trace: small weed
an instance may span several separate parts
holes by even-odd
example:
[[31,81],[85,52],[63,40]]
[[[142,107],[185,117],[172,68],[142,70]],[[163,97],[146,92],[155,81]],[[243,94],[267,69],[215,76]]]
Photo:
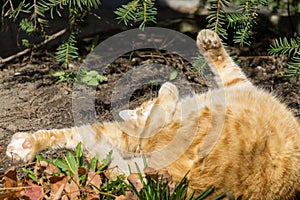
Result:
[[53,74],[53,76],[57,77],[59,78],[58,82],[74,82],[87,85],[90,86],[96,86],[108,80],[106,76],[100,75],[97,71],[91,70],[93,71],[88,71],[84,69],[80,69],[80,70],[77,76],[76,73],[72,72],[66,72],[60,71]]

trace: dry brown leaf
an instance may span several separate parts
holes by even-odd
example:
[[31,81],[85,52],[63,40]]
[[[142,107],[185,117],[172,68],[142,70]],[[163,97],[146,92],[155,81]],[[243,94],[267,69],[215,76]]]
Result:
[[54,192],[53,190],[51,195],[53,196],[53,200],[57,200],[62,199],[63,192],[65,187],[67,183],[67,180],[65,183],[61,184],[59,188],[55,191]]
[[51,162],[50,165],[49,163],[44,171],[47,175],[53,175],[57,173],[58,171],[57,167],[53,164]]
[[31,181],[26,181],[26,185],[27,185],[30,187],[25,189],[21,192],[20,196],[23,198],[27,198],[26,197],[30,199],[31,200],[38,200],[42,199],[43,195],[44,197],[43,188],[40,186],[35,184],[30,180]]
[[68,182],[65,187],[65,191],[68,197],[73,200],[79,199],[80,195],[80,189],[77,183],[73,180],[69,183],[70,182]]
[[141,188],[142,190],[143,184],[141,182],[139,174],[135,173],[131,173],[133,174],[130,174],[127,178],[129,182],[131,182],[138,192],[140,192]]
[[91,169],[88,173],[87,181],[88,183],[93,185],[97,187],[98,188],[101,186],[102,182],[101,176],[94,171],[92,170]]
[[18,183],[17,180],[18,182],[17,177],[17,173],[15,169],[15,167],[11,167],[9,170],[8,169],[4,175],[3,180],[3,186],[6,187],[17,187]]
[[143,170],[146,176],[147,175],[149,176],[156,181],[158,180],[158,176],[159,172],[156,170],[152,168],[148,167],[145,167],[147,168],[143,168],[145,169]]
[[77,175],[82,175],[86,174],[86,169],[82,167],[78,167],[77,173],[79,174]]
[[68,182],[69,178],[70,177],[64,176],[52,176],[54,177],[50,177],[49,179],[51,190],[51,192],[53,196],[57,194],[55,193],[59,193],[62,186],[63,185],[64,185]]
[[88,193],[86,194],[87,196],[86,195],[85,200],[99,200],[100,199],[99,194],[92,194]]
[[40,161],[38,162],[41,167],[45,168],[50,164],[48,162],[44,161]]
[[63,195],[61,199],[62,200],[69,200],[68,196],[67,195]]
[[139,200],[139,198],[131,192],[127,191],[126,194],[127,195],[121,195],[115,198],[117,199],[114,200]]

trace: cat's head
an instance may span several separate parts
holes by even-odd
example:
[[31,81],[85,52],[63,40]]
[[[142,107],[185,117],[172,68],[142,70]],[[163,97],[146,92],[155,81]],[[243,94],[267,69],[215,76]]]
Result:
[[138,126],[144,126],[149,115],[152,107],[154,103],[154,100],[150,100],[145,102],[140,106],[138,107],[133,110],[127,109],[129,110],[123,110],[119,112],[119,116],[125,121],[129,121],[137,123]]

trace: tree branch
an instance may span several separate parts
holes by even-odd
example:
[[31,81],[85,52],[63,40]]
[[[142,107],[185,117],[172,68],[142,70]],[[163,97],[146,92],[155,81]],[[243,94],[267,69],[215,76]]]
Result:
[[33,50],[37,49],[42,46],[49,42],[66,33],[67,29],[63,29],[45,38],[45,40],[40,43],[35,45],[31,48],[28,48],[21,51],[16,54],[2,59],[0,56],[0,64],[2,64],[8,62],[12,60],[28,53],[32,51]]

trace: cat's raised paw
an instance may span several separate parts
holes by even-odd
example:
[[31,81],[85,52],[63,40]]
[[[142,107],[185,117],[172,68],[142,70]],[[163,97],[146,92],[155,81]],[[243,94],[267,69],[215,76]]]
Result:
[[159,95],[163,94],[163,93],[167,95],[173,96],[176,99],[178,99],[179,93],[177,87],[173,84],[169,82],[167,82],[163,84],[159,91]]
[[218,35],[214,32],[210,30],[206,29],[199,31],[197,38],[197,45],[199,49],[202,54],[211,49],[217,49],[221,47],[222,45],[221,41]]
[[14,134],[10,143],[7,148],[6,154],[13,159],[13,160],[18,161],[22,160],[26,162],[33,160],[34,157],[36,153],[34,142],[35,141],[33,135],[28,133],[20,132]]

